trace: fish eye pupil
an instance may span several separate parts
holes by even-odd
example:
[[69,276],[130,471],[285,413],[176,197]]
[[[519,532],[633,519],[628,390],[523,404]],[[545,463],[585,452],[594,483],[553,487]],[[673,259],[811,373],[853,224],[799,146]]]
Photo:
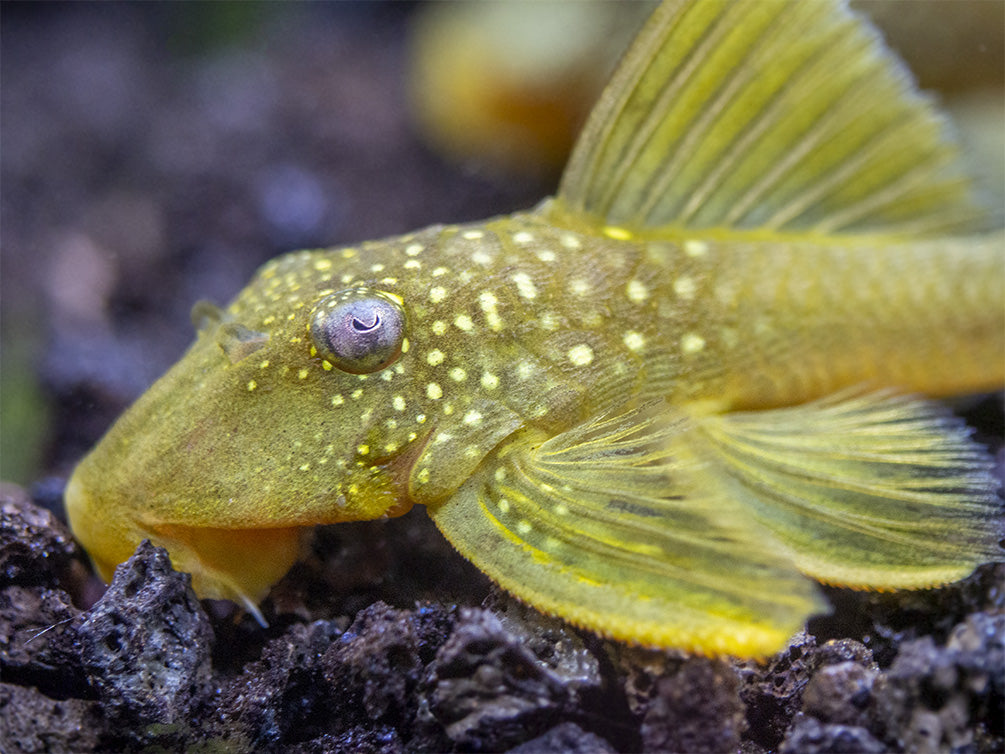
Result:
[[320,356],[340,370],[355,374],[363,374],[381,370],[395,361],[401,353],[405,332],[405,313],[399,298],[385,292],[358,286],[334,293],[320,300],[311,315],[309,331],[313,343]]
[[365,332],[372,331],[380,327],[381,321],[379,313],[373,311],[373,321],[369,324],[366,323],[355,317],[353,317],[351,325],[353,329],[359,332]]

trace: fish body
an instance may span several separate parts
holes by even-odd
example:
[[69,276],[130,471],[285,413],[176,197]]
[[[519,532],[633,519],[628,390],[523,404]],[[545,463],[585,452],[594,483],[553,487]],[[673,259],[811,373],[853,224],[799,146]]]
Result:
[[[971,232],[983,218],[935,114],[908,84],[865,26],[838,3],[718,3],[665,3],[640,35],[588,123],[557,195],[532,210],[479,223],[443,226],[347,248],[298,252],[270,261],[225,310],[201,304],[193,313],[200,334],[186,356],[127,412],[73,474],[66,493],[71,523],[105,577],[145,537],[165,546],[202,595],[255,603],[295,560],[303,526],[397,515],[421,503],[455,546],[500,584],[531,604],[614,638],[712,653],[762,655],[780,648],[808,615],[825,607],[810,577],[860,588],[913,588],[949,582],[997,555],[1002,518],[986,453],[941,408],[907,393],[937,396],[996,389],[1005,381],[1005,236]],[[835,58],[849,64],[831,76]]]

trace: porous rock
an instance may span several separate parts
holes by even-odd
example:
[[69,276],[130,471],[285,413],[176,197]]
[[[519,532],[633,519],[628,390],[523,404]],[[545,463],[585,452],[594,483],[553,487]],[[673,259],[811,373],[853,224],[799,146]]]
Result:
[[752,661],[742,661],[734,663],[742,682],[740,695],[747,708],[748,736],[754,743],[766,750],[773,750],[782,742],[797,713],[803,709],[803,697],[807,686],[820,668],[845,663],[851,663],[872,671],[877,670],[871,651],[859,642],[847,639],[829,641],[819,646],[811,635],[801,633],[794,636],[786,649],[772,657],[764,664]]
[[84,669],[110,717],[128,721],[131,727],[140,728],[144,722],[162,725],[183,724],[192,702],[209,682],[212,633],[208,620],[190,585],[191,576],[173,571],[167,552],[144,541],[128,561],[117,568],[109,589],[87,614],[78,631],[78,638]]
[[73,648],[76,620],[80,613],[70,602],[68,595],[63,591],[40,586],[10,586],[0,592],[0,676],[6,681],[35,687],[53,697],[86,696],[88,689],[78,655]]
[[556,631],[560,639],[551,641],[546,657],[539,656],[531,647],[541,645],[527,639],[526,630],[507,629],[498,615],[488,610],[467,608],[462,609],[454,630],[429,667],[420,690],[420,719],[441,726],[449,740],[463,750],[498,751],[526,742],[589,705],[589,696],[598,690],[601,682],[596,666],[586,671],[582,655],[570,659],[569,654],[585,652],[577,636],[566,629],[549,625],[546,631]]
[[851,661],[821,667],[813,676],[803,691],[803,712],[816,718],[823,723],[862,727],[868,725],[868,710],[873,685],[880,672],[876,669]]
[[98,702],[78,699],[53,700],[31,687],[0,683],[0,752],[7,754],[64,754],[95,751],[98,747],[98,738],[104,726]]
[[66,526],[49,511],[34,504],[23,488],[3,482],[0,486],[0,586],[16,585],[30,587],[39,586],[53,588],[67,580],[68,572],[76,565],[81,566],[83,555]]
[[941,647],[929,636],[903,644],[893,664],[875,683],[871,712],[875,728],[887,741],[903,750],[921,752],[974,749],[976,731],[986,743],[1001,747],[1005,708],[1002,691],[1005,669],[1005,615],[980,613],[970,616],[953,630],[946,645]]
[[584,730],[573,722],[565,722],[552,728],[542,735],[509,750],[506,754],[616,754],[616,750],[606,740],[595,734]]
[[888,750],[886,746],[878,740],[864,727],[822,722],[814,717],[800,713],[796,718],[788,734],[778,750],[780,754],[882,754]]
[[395,610],[380,601],[360,612],[345,633],[331,647],[324,658],[325,678],[339,696],[347,699],[358,696],[358,702],[368,720],[391,722],[409,720],[415,715],[417,703],[414,692],[428,664],[446,639],[453,619],[452,613],[439,608],[419,608],[414,611]]
[[739,747],[741,736],[746,726],[745,709],[739,694],[740,682],[733,668],[721,660],[693,657],[683,662],[676,671],[661,678],[656,685],[657,692],[643,718],[641,732],[644,752],[685,751],[695,753],[736,751]]
[[323,678],[322,656],[342,632],[336,622],[319,620],[307,625],[295,624],[267,644],[258,660],[248,664],[241,674],[225,683],[217,693],[205,699],[199,714],[199,726],[213,732],[213,738],[228,751],[272,751],[284,744],[326,737],[326,731],[346,728],[352,721],[343,722],[344,715],[330,709],[338,701]]

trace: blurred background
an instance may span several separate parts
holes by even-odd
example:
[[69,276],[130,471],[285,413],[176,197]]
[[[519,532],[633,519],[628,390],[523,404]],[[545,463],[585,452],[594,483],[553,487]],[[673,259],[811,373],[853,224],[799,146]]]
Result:
[[[181,354],[192,336],[188,310],[201,297],[224,304],[242,287],[257,266],[278,253],[296,248],[339,245],[408,231],[431,223],[473,220],[531,206],[554,189],[572,139],[614,62],[651,6],[644,3],[352,3],[4,3],[0,10],[0,472],[0,479],[33,485],[36,500],[58,499],[64,475],[121,411]],[[1003,104],[1004,0],[897,0],[857,4],[874,16],[926,86],[951,113],[993,202],[1000,207],[1005,193],[1005,110]]]

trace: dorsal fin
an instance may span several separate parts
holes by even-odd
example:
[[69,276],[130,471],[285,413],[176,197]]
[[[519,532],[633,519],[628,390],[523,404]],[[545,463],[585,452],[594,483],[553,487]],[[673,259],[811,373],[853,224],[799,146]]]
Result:
[[887,51],[875,31],[838,0],[759,0],[753,3],[718,0],[668,0],[656,10],[620,65],[587,122],[566,169],[553,213],[557,221],[571,213],[603,224],[655,235],[699,228],[807,234],[884,234],[912,237],[974,230],[986,222],[973,188],[960,167],[956,147],[929,99],[917,91],[906,68]]

